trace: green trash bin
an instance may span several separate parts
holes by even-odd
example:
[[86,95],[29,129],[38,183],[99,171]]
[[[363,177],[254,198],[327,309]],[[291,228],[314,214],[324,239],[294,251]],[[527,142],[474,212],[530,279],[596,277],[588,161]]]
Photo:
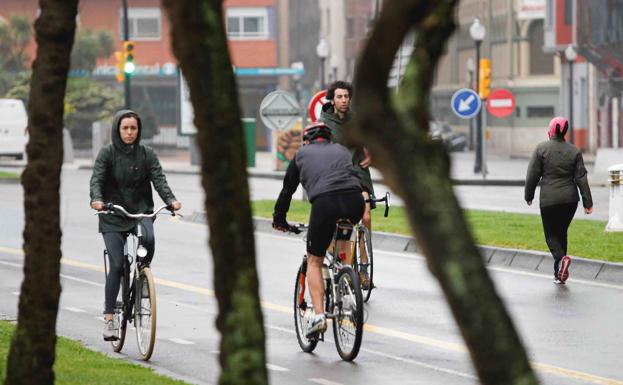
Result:
[[247,159],[247,167],[255,167],[256,161],[255,162],[256,154],[256,120],[253,118],[242,118],[243,125],[245,142]]

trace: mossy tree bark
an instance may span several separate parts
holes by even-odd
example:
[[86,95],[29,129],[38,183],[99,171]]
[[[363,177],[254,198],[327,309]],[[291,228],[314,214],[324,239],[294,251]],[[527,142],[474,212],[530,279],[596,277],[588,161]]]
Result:
[[62,135],[64,98],[75,30],[78,0],[41,0],[39,4],[41,12],[35,23],[35,36],[37,44],[36,58],[33,64],[28,110],[30,139],[27,148],[28,163],[22,175],[22,183],[24,190],[25,224],[24,233],[24,278],[21,288],[18,311],[18,324],[10,346],[5,385],[53,384],[56,336],[55,329],[61,288],[60,283],[61,236],[60,223],[60,177],[63,158]]
[[214,287],[219,306],[219,312],[216,323],[222,337],[220,345],[220,384],[264,384],[268,382],[265,361],[265,336],[258,289],[252,219],[247,178],[244,138],[235,80],[230,60],[223,20],[222,0],[163,0],[162,3],[167,12],[171,27],[173,50],[188,84],[195,115],[194,120],[201,157],[202,184],[205,191],[205,204],[210,232],[209,242],[214,260]]
[[[489,277],[454,193],[449,174],[449,158],[441,143],[432,141],[428,138],[429,100],[435,69],[448,38],[455,29],[454,17],[457,0],[424,1],[420,0],[385,0],[381,13],[358,63],[354,88],[356,92],[355,109],[359,113],[347,134],[352,143],[365,143],[372,155],[375,167],[380,169],[389,187],[399,195],[405,203],[411,227],[426,257],[429,269],[438,280],[469,350],[477,372],[483,384],[537,384],[519,337]],[[400,94],[393,100],[388,91],[387,80],[396,53],[406,34],[414,27],[416,35],[415,48],[405,75]]]

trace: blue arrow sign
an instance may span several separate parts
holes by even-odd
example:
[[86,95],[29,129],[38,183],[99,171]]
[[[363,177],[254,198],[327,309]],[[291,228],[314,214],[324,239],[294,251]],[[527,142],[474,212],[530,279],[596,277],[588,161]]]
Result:
[[459,117],[464,119],[468,119],[473,117],[480,111],[482,104],[479,96],[476,92],[471,89],[464,88],[459,90],[455,92],[451,100],[451,106],[454,113]]

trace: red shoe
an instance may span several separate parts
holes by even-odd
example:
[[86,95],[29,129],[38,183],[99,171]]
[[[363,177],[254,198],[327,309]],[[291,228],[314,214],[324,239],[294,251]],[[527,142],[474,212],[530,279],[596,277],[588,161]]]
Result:
[[569,269],[571,261],[570,257],[568,256],[564,256],[561,260],[560,266],[557,278],[563,283],[565,283],[569,276]]

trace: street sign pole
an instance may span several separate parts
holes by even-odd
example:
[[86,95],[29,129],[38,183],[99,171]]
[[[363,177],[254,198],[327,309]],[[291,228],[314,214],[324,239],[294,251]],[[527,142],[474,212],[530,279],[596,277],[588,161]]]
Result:
[[[483,137],[481,116],[482,112],[479,111],[475,118],[476,122],[476,148],[474,169],[474,173],[479,173],[482,169],[482,145]],[[475,72],[476,80],[476,92],[478,93],[479,89],[480,75],[480,51],[481,41],[476,41],[476,58],[475,62],[476,66]]]

